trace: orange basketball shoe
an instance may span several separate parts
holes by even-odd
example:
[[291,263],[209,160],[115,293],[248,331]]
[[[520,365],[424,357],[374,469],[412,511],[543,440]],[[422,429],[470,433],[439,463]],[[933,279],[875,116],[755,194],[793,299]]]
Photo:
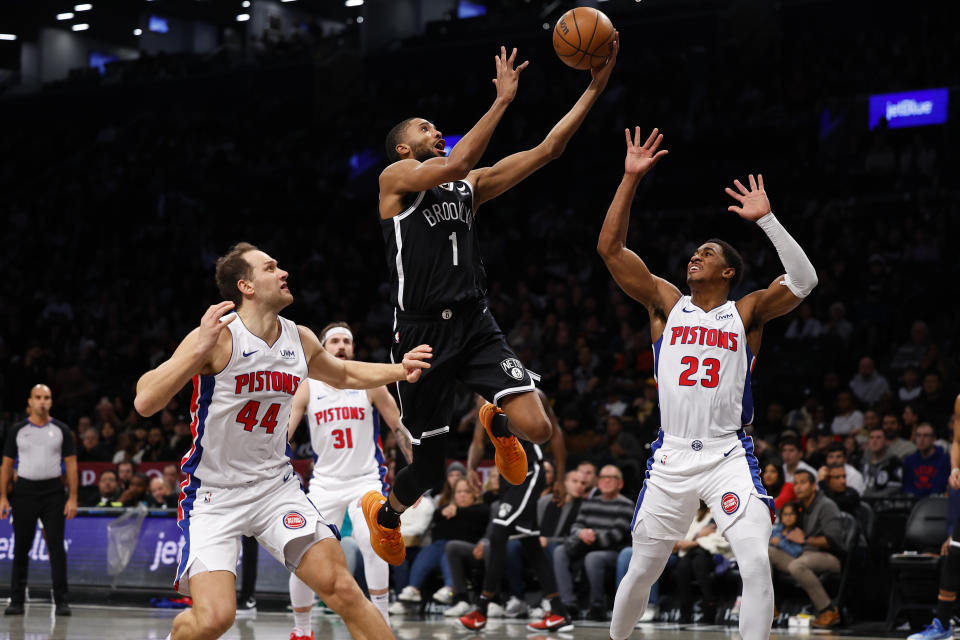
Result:
[[512,485],[519,485],[523,483],[528,471],[528,466],[526,454],[521,444],[516,436],[498,437],[492,433],[492,423],[495,416],[504,413],[501,409],[490,403],[486,403],[479,410],[478,417],[486,432],[495,447],[495,463],[502,477]]
[[378,523],[377,516],[380,507],[386,500],[382,494],[375,490],[370,490],[361,499],[361,508],[370,532],[372,546],[375,552],[390,565],[396,566],[402,564],[405,558],[405,544],[400,531],[400,527],[392,529],[383,526]]

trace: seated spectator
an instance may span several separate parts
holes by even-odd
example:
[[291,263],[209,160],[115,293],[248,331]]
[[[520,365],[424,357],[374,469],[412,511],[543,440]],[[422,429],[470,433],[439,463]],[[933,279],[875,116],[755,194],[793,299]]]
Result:
[[499,499],[500,487],[500,476],[499,471],[495,466],[488,471],[487,477],[482,486],[482,490],[481,499],[484,504],[491,504],[495,502]]
[[132,461],[134,457],[138,452],[137,444],[132,431],[128,430],[118,434],[115,452],[112,457],[112,461],[115,465],[125,461]]
[[694,579],[699,584],[703,599],[703,621],[708,624],[712,624],[716,616],[716,596],[713,586],[713,577],[717,568],[714,556],[719,554],[729,560],[734,559],[729,542],[719,532],[707,506],[701,501],[696,517],[690,526],[685,537],[674,545],[674,552],[679,557],[674,572],[680,598],[680,622],[691,623],[694,602],[693,585]]
[[107,469],[102,471],[98,480],[97,493],[87,498],[81,506],[92,507],[122,507],[123,505],[119,498],[120,492],[116,473],[112,470]]
[[864,492],[865,486],[863,475],[847,461],[847,451],[845,443],[836,443],[836,442],[827,447],[825,462],[818,470],[818,478],[820,482],[826,481],[828,474],[828,467],[835,465],[841,465],[845,470],[846,486],[860,495]]
[[773,527],[769,545],[785,552],[795,558],[801,555],[805,538],[803,531],[799,527],[799,515],[797,503],[788,502],[780,509],[778,521]]
[[580,473],[580,477],[584,484],[583,498],[592,498],[597,491],[597,466],[592,462],[585,460],[577,464],[577,469]]
[[141,452],[138,460],[134,459],[137,463],[144,462],[159,462],[168,461],[174,459],[174,455],[168,446],[162,428],[158,426],[154,426],[148,430],[147,441],[146,445]]
[[786,504],[794,500],[795,496],[793,484],[783,480],[781,468],[778,464],[773,463],[769,463],[763,467],[762,480],[764,488],[769,496],[774,497],[775,507],[779,510]]
[[812,468],[816,469],[826,464],[827,451],[830,446],[836,443],[835,436],[826,425],[820,423],[807,438],[805,462]]
[[795,436],[791,435],[786,435],[780,438],[778,445],[780,452],[780,456],[783,462],[782,472],[782,476],[785,483],[793,483],[794,475],[797,471],[803,469],[816,473],[815,469],[802,460],[802,451],[799,439]]
[[[173,426],[173,434],[170,440],[169,447],[174,459],[182,459],[192,446],[192,435],[188,423],[182,419],[175,422]],[[387,431],[392,435],[392,430]]]
[[623,486],[623,475],[615,465],[608,465],[602,468],[598,480],[599,494],[583,501],[578,515],[564,544],[556,547],[553,557],[555,570],[561,599],[573,618],[578,610],[571,566],[582,561],[586,572],[590,590],[589,617],[595,620],[606,620],[607,575],[613,573],[619,550],[630,541],[629,527],[633,517],[634,503],[620,493]]
[[161,476],[153,476],[149,482],[149,494],[146,501],[147,508],[160,509],[172,509],[177,507],[177,496],[172,493]]
[[564,481],[565,489],[564,503],[558,506],[552,492],[540,497],[537,504],[538,521],[540,525],[540,539],[541,545],[547,548],[548,554],[552,558],[553,549],[569,535],[572,526],[578,515],[585,488],[581,473],[577,469],[566,472]]
[[920,396],[922,389],[920,382],[919,372],[916,367],[906,367],[901,377],[902,383],[897,392],[897,397],[900,404],[907,404],[912,402]]
[[856,517],[860,501],[860,494],[848,486],[846,471],[844,465],[836,462],[827,465],[825,477],[819,482],[819,490],[836,503],[839,509]]
[[[643,459],[644,445],[633,435],[624,430],[624,418],[610,415],[605,420],[605,437],[594,450],[592,456],[601,459],[624,459],[624,462],[638,462]],[[635,424],[631,425],[636,428]]]
[[128,487],[119,495],[118,500],[126,507],[135,507],[141,504],[145,504],[149,495],[148,489],[149,485],[148,479],[145,474],[137,472],[131,478]]
[[545,495],[551,492],[556,479],[556,475],[553,463],[549,460],[543,460],[544,479],[545,485],[541,495]]
[[864,498],[872,498],[892,495],[900,492],[902,485],[902,462],[889,450],[886,430],[882,428],[876,428],[869,433],[862,471],[865,483]]
[[929,371],[923,376],[922,392],[914,402],[918,414],[925,420],[936,426],[937,435],[943,437],[952,414],[953,402],[953,397],[944,391],[939,372]]
[[800,407],[789,412],[785,419],[785,427],[799,434],[807,434],[815,427],[815,416],[820,405],[820,402],[810,387],[803,390],[803,405]]
[[849,386],[854,396],[861,405],[869,407],[875,405],[883,395],[890,392],[890,386],[887,380],[876,371],[873,359],[869,357],[864,357],[859,360],[858,372],[850,381]]
[[398,595],[398,600],[406,602],[419,602],[423,599],[419,590],[431,572],[438,570],[442,572],[444,580],[444,589],[453,589],[453,578],[446,560],[445,549],[448,540],[460,540],[476,544],[483,534],[490,518],[490,507],[480,502],[479,497],[464,477],[460,477],[455,483],[452,499],[442,496],[433,515],[432,542],[418,553],[411,567],[409,582]]
[[882,427],[885,433],[887,440],[887,446],[891,454],[902,460],[907,456],[915,452],[917,448],[913,442],[902,437],[903,433],[899,417],[894,412],[886,412],[882,418]]
[[104,450],[100,443],[99,432],[94,426],[85,431],[81,439],[81,446],[78,448],[77,457],[78,462],[104,462],[109,460],[109,453]]
[[575,455],[585,455],[603,441],[603,437],[591,428],[584,425],[581,419],[581,411],[577,407],[569,406],[560,415],[560,423],[563,430],[563,436],[568,454]]
[[163,467],[162,474],[163,478],[173,495],[177,496],[180,490],[179,487],[181,479],[179,465],[175,464],[169,464]]
[[823,327],[820,321],[812,315],[812,306],[808,303],[800,305],[790,322],[784,335],[785,340],[800,340],[813,342],[820,336],[823,331]]
[[917,427],[915,435],[917,451],[903,459],[903,492],[920,497],[945,493],[951,470],[950,456],[943,450],[934,444],[936,434],[932,426],[928,423],[924,422]]
[[830,425],[830,430],[837,435],[845,435],[849,433],[858,431],[863,425],[863,414],[856,407],[854,403],[853,394],[848,391],[841,391],[836,398],[836,411],[833,419]]
[[836,504],[817,490],[816,477],[812,472],[802,470],[797,472],[794,484],[801,511],[799,528],[790,540],[804,545],[802,552],[797,558],[775,546],[768,547],[771,565],[775,570],[789,573],[810,597],[818,616],[810,625],[819,628],[830,628],[840,623],[840,616],[817,576],[825,572],[840,572],[841,562],[835,551],[843,534],[838,517],[840,512]]
[[116,470],[117,472],[117,480],[121,491],[125,490],[129,485],[130,481],[134,474],[135,469],[133,463],[129,461],[125,461],[117,464]]
[[113,452],[115,448],[117,436],[117,432],[113,423],[108,422],[101,425],[99,430],[100,434],[101,444],[105,451],[109,453]]

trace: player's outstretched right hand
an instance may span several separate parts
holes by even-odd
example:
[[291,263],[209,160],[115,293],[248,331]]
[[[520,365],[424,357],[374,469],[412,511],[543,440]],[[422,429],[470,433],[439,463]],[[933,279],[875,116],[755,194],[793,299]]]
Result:
[[232,301],[225,301],[215,305],[211,305],[203,316],[201,320],[197,335],[197,353],[205,354],[212,350],[217,343],[221,332],[225,330],[226,326],[235,320],[237,316],[233,315],[225,320],[220,319],[233,309],[235,305]]
[[430,367],[429,363],[424,361],[433,357],[432,348],[428,345],[423,344],[416,347],[405,354],[402,362],[406,375],[406,381],[411,383],[415,382],[419,379],[422,370]]

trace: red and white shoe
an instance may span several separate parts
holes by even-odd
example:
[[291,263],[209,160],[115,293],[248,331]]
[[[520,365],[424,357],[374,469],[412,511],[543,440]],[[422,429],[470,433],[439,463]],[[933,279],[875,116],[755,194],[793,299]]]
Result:
[[461,624],[466,628],[470,630],[479,630],[485,627],[486,621],[486,617],[477,610],[474,610],[458,619]]
[[569,617],[561,616],[555,613],[547,612],[540,621],[534,622],[527,625],[527,629],[534,631],[569,631],[573,629],[574,625],[572,621]]
[[314,640],[313,633],[311,629],[310,635],[297,635],[296,631],[291,632],[289,640]]

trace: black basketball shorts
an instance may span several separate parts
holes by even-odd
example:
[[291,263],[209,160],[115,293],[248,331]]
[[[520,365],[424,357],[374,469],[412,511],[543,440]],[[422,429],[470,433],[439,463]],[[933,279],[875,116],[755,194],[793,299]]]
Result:
[[411,313],[397,310],[391,354],[393,362],[400,362],[407,351],[421,344],[433,347],[433,358],[429,360],[430,368],[425,370],[417,383],[399,382],[398,387],[402,419],[417,444],[420,439],[448,433],[452,419],[455,385],[458,380],[490,402],[498,405],[507,396],[534,390],[534,380],[540,377],[527,371],[507,342],[503,333],[483,301],[472,301],[431,313]]
[[528,448],[529,470],[524,482],[519,485],[514,485],[501,481],[500,502],[499,507],[492,521],[493,525],[508,527],[510,532],[525,535],[540,535],[537,513],[537,504],[545,485],[545,476],[542,460],[532,455]]

